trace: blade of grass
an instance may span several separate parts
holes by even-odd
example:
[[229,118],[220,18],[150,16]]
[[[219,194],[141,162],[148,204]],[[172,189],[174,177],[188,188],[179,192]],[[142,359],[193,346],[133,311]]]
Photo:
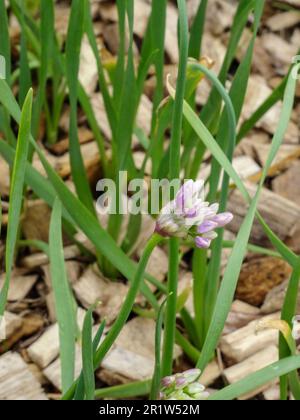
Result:
[[92,196],[84,165],[80,147],[77,129],[77,109],[78,87],[78,81],[79,67],[81,43],[84,29],[85,15],[85,5],[83,0],[73,0],[72,3],[67,36],[66,45],[66,74],[69,88],[70,106],[70,124],[69,128],[70,148],[70,160],[73,180],[76,188],[77,193],[79,198],[92,213],[95,213]]
[[242,380],[221,390],[209,397],[209,400],[213,401],[220,400],[233,400],[242,396],[254,390],[259,388],[268,383],[281,376],[283,376],[295,370],[300,368],[300,356],[294,356],[282,360],[257,372],[253,374],[248,376]]
[[95,395],[97,400],[110,398],[119,400],[129,398],[140,397],[148,395],[150,391],[151,387],[151,380],[146,381],[134,382],[129,384],[116,386],[96,390]]
[[[287,322],[290,327],[292,327],[292,320],[296,313],[297,304],[299,288],[300,276],[300,259],[299,257],[298,264],[293,271],[286,294],[284,304],[282,309],[281,318],[283,321]],[[291,352],[283,336],[281,334],[279,342],[279,354],[281,360],[289,356]],[[280,377],[281,400],[286,400],[288,395],[288,386],[287,377]]]
[[84,0],[85,2],[85,30],[89,40],[92,49],[96,60],[99,78],[99,87],[102,94],[105,108],[111,130],[113,134],[113,138],[115,138],[115,132],[117,125],[117,118],[113,103],[111,98],[109,92],[105,77],[104,69],[100,57],[96,37],[94,31],[93,21],[92,19],[90,2],[88,0]]
[[8,20],[7,15],[5,3],[5,0],[0,0],[0,37],[1,41],[0,46],[0,55],[4,56],[5,61],[5,65],[6,69],[5,70],[7,83],[10,84],[11,66],[11,53],[10,40]]
[[4,284],[0,294],[0,316],[3,316],[6,304],[9,289],[10,281],[14,259],[20,219],[23,197],[23,193],[26,163],[28,154],[31,123],[33,91],[29,90],[26,100],[25,100],[21,116],[18,139],[11,181],[10,196],[10,202],[8,218],[8,222],[6,242],[5,261],[5,268],[6,272]]
[[[5,4],[5,0],[0,0],[0,40],[1,38],[0,47],[0,55],[4,58],[5,68],[5,76],[8,84],[11,85],[11,50],[10,41],[9,28],[6,8]],[[10,125],[10,119],[8,114],[6,110],[1,109],[1,113],[0,117],[1,123],[1,131],[2,129],[8,141],[11,145],[15,143],[15,139],[12,131]],[[3,119],[1,118],[3,113]]]
[[164,48],[166,25],[166,20],[167,0],[153,0],[152,5],[152,13],[150,22],[151,28],[151,37],[152,51],[157,50],[154,60],[156,80],[156,86],[153,99],[152,129],[152,133],[155,126],[156,115],[157,109],[163,98],[164,92]]
[[[230,38],[226,53],[222,67],[219,75],[219,79],[223,85],[225,84],[229,70],[236,54],[236,52],[242,34],[246,26],[249,17],[254,7],[254,0],[245,0],[239,2],[232,26]],[[206,104],[201,113],[201,118],[210,129],[215,130],[219,120],[219,115],[221,104],[220,98],[216,89],[212,89],[210,96]]]
[[94,355],[93,346],[92,334],[93,318],[93,312],[95,308],[93,307],[88,310],[88,311],[85,317],[83,328],[82,337],[82,358],[84,385],[86,400],[94,400],[95,392],[95,383],[94,368],[93,359]]
[[156,323],[155,338],[155,365],[152,383],[150,396],[150,400],[157,400],[160,386],[161,378],[161,341],[165,306],[167,302],[167,299],[165,299],[161,306],[157,315]]
[[49,243],[50,265],[51,278],[53,289],[56,312],[59,328],[61,367],[62,391],[66,392],[72,384],[74,379],[75,365],[75,342],[77,333],[76,320],[71,292],[67,277],[64,258],[62,238],[61,211],[61,204],[58,198],[54,203],[49,232]]
[[41,52],[39,72],[39,84],[37,96],[34,106],[33,115],[33,134],[36,138],[39,130],[40,119],[45,98],[46,94],[46,85],[47,81],[48,71],[49,62],[51,58],[53,53],[54,33],[54,5],[53,0],[41,0],[40,36]]
[[28,55],[27,44],[26,29],[25,31],[26,26],[24,16],[24,3],[22,2],[20,3],[21,13],[21,35],[20,50],[21,48],[20,55],[20,67],[19,90],[19,100],[20,106],[23,106],[25,99],[27,95],[28,91],[32,85],[30,67],[29,69]]
[[[82,371],[79,377],[78,382],[76,386],[76,392],[75,390],[74,400],[80,400],[78,401],[84,400],[85,394],[85,385],[83,371]],[[105,319],[101,324],[97,332],[93,341],[93,349],[92,347],[93,353],[93,357],[94,357],[100,342],[103,335],[106,324],[106,323]],[[93,371],[93,376],[94,374],[94,369]],[[90,370],[90,374],[91,376],[91,372]]]

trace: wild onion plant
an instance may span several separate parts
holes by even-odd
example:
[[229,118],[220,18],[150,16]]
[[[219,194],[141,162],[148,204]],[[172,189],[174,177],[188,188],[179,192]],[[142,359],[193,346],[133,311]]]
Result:
[[[201,387],[201,374],[214,356],[231,307],[243,261],[249,246],[250,235],[254,220],[258,220],[276,251],[293,269],[282,315],[290,334],[295,313],[300,274],[300,259],[274,234],[257,209],[261,192],[273,161],[280,147],[292,113],[296,84],[294,76],[300,65],[293,66],[282,83],[252,116],[238,129],[252,64],[255,44],[265,4],[264,0],[244,0],[238,1],[225,56],[219,75],[214,74],[209,58],[200,58],[208,0],[202,0],[193,22],[189,25],[185,0],[177,0],[179,18],[178,35],[179,60],[177,81],[164,77],[164,54],[167,0],[151,0],[151,13],[137,63],[134,48],[134,0],[117,0],[119,38],[120,42],[117,58],[108,65],[99,53],[89,0],[72,0],[66,40],[60,39],[55,30],[55,0],[42,0],[30,9],[26,1],[10,0],[0,0],[0,53],[6,60],[6,80],[0,80],[0,154],[11,167],[11,184],[5,259],[6,278],[0,297],[0,316],[4,314],[15,258],[21,245],[19,226],[24,202],[31,192],[50,206],[52,211],[48,244],[35,241],[35,245],[49,256],[60,339],[61,373],[64,399],[126,398],[146,395],[153,399],[234,399],[276,378],[281,377],[281,397],[286,400],[290,389],[296,399],[300,399],[300,384],[297,371],[300,367],[300,357],[285,334],[280,336],[280,361],[210,396]],[[119,241],[123,217],[118,193],[115,204],[119,211],[109,217],[107,229],[100,224],[96,211],[93,191],[84,165],[78,134],[78,110],[84,115],[97,143],[103,177],[115,181],[118,192],[121,188],[119,173],[126,170],[130,179],[144,179],[147,161],[152,163],[152,179],[181,179],[183,187],[164,204],[156,221],[156,230],[149,239],[138,262],[131,255],[141,230],[142,214],[131,215],[124,241]],[[83,330],[79,333],[76,323],[76,301],[69,286],[63,255],[62,227],[71,240],[75,240],[76,233],[82,232],[94,246],[94,259],[103,273],[113,281],[125,278],[130,288],[116,320],[107,332],[104,320],[96,336],[92,336],[93,306],[86,314]],[[132,312],[139,292],[145,297],[148,312],[156,321],[156,359],[153,380],[96,390],[94,374],[112,347]],[[253,199],[232,164],[235,148],[269,109],[282,99],[282,109],[268,158]],[[86,35],[96,61],[99,85],[111,133],[109,149],[105,141],[100,121],[95,116],[89,95],[78,79],[81,43]],[[43,120],[46,128],[42,141],[49,146],[59,140],[59,124],[63,107],[67,102],[70,110],[69,129],[69,145],[71,173],[76,192],[71,191],[47,160],[40,142],[40,128]],[[224,273],[221,278],[221,255],[226,243],[223,239],[224,226],[232,220],[232,215],[226,211],[231,184],[240,191],[249,209],[235,241],[228,244],[233,249]],[[194,315],[188,313],[178,289],[182,244],[192,251]],[[137,113],[148,75],[153,68],[155,73],[151,133],[145,133],[137,124]],[[168,246],[169,267],[167,284],[162,284],[147,273],[146,267],[154,249],[161,244]],[[173,359],[175,344],[179,345],[195,367],[195,371],[173,375]],[[17,19],[21,32],[18,65],[12,59],[8,20],[12,15]],[[200,113],[195,98],[196,90],[204,77],[212,83],[212,90]],[[250,24],[252,33],[242,58],[233,75],[231,69],[244,31]],[[142,167],[136,168],[131,151],[133,135],[137,136],[145,157]],[[211,154],[211,172],[207,185],[198,180],[198,174],[207,151]],[[82,374],[75,378],[75,346],[78,341],[82,346]],[[40,175],[31,162],[37,154],[47,175]],[[263,248],[254,248],[263,254],[269,252]],[[176,328],[179,315],[182,328]],[[226,82],[232,76],[229,90]],[[165,85],[169,94],[165,98]]]

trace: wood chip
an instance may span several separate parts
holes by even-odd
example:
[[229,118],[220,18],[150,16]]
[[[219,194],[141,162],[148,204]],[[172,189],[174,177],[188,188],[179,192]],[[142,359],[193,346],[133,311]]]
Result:
[[[243,108],[242,115],[242,121],[251,117],[254,111],[269,97],[273,90],[269,88],[264,78],[258,75],[253,75],[255,76],[250,76],[248,86],[246,97]],[[256,127],[261,128],[272,134],[274,134],[276,130],[281,112],[281,104],[277,103],[273,108],[272,107],[257,124]],[[298,129],[296,125],[292,122],[290,122],[285,137],[285,143],[291,143],[298,144]]]
[[[286,294],[289,282],[289,280],[285,281],[285,282],[271,290],[268,294],[261,309],[262,313],[269,314],[282,309]],[[300,315],[300,291],[298,297],[297,309],[296,313]]]
[[[286,239],[294,235],[300,216],[300,207],[291,201],[284,198],[265,188],[262,191],[261,198],[258,207],[259,211],[271,229],[282,239]],[[228,229],[235,233],[239,231],[241,225],[247,212],[247,206],[242,196],[239,191],[235,190],[230,196],[228,206],[228,211],[230,211],[234,214],[234,218]],[[251,241],[258,244],[263,244],[268,242],[264,232],[258,221],[255,221],[251,236]],[[246,183],[246,187],[253,198],[257,187],[250,183]]]
[[265,317],[260,320],[254,320],[244,327],[222,337],[220,344],[220,349],[230,363],[239,363],[251,356],[271,345],[277,345],[278,341],[278,331],[269,329],[257,332],[257,329],[260,321],[275,320],[280,320],[280,314],[276,313]]
[[[33,287],[37,280],[37,275],[30,275],[26,276],[20,274],[16,271],[13,275],[10,282],[10,286],[8,296],[8,302],[14,302],[22,300],[25,298]],[[5,278],[5,274],[0,276],[0,290],[3,286]]]
[[[44,368],[48,366],[59,354],[59,328],[57,323],[48,328],[27,350],[27,352],[31,360],[37,364],[40,368]],[[83,323],[85,315],[85,311],[79,308],[78,310],[77,319],[79,327],[82,328]]]
[[49,238],[49,228],[50,224],[51,210],[49,206],[42,200],[28,200],[26,203],[25,210],[22,219],[22,229],[25,239],[30,240],[38,240],[43,241],[47,243]]
[[[69,137],[67,137],[50,146],[51,151],[58,155],[61,155],[65,153],[69,150]],[[82,144],[88,143],[94,139],[94,135],[93,132],[88,129],[84,127],[79,127],[78,129],[78,133],[79,143]]]
[[[60,358],[58,358],[51,364],[45,369],[43,371],[44,376],[54,385],[56,389],[61,391],[62,389],[61,372],[61,362]],[[78,345],[76,346],[75,361],[75,377],[78,377],[81,371],[82,367],[81,347]]]
[[74,291],[78,299],[84,307],[88,309],[92,305],[99,300],[100,304],[95,311],[102,319],[106,319],[107,324],[110,325],[116,318],[130,287],[119,282],[113,282],[107,279],[95,268],[89,267],[83,274],[79,280],[73,286]]
[[206,387],[212,385],[221,375],[221,371],[219,366],[216,360],[215,360],[210,363],[209,363],[201,376],[201,381],[200,379],[201,384],[205,386]]
[[[49,264],[49,258],[46,254],[42,253],[35,253],[37,254],[32,254],[25,257],[21,260],[21,265],[26,268],[29,269],[33,269],[45,265]],[[70,245],[72,246],[65,247],[64,250],[64,254],[65,260],[68,260],[73,259],[79,256],[80,252],[77,246],[78,245]]]
[[[273,65],[278,67],[281,71],[283,73],[288,70],[292,62],[293,57],[297,55],[298,49],[297,47],[291,44],[286,41],[281,37],[273,33],[264,33],[260,39],[264,47],[267,51],[273,58]],[[273,47],[276,46],[276,48]]]
[[[283,144],[280,148],[276,157],[273,162],[272,166],[276,169],[277,172],[281,171],[281,170],[289,168],[292,162],[300,156],[300,147],[297,145],[287,144]],[[265,167],[271,148],[271,144],[257,144],[253,146],[257,157],[262,167]],[[276,172],[271,171],[271,176],[277,175]]]
[[[155,322],[154,320],[137,317],[127,323],[120,334],[113,347],[102,363],[101,371],[99,373],[100,378],[110,385],[118,383],[127,383],[133,381],[150,379],[153,374],[155,355],[154,341],[155,333]],[[176,358],[182,353],[177,346],[174,357]]]
[[299,13],[292,11],[286,11],[288,12],[279,13],[270,17],[267,21],[266,24],[272,31],[280,31],[294,26],[300,23],[300,17]]
[[207,11],[206,22],[206,31],[218,36],[222,35],[226,29],[230,28],[232,25],[236,8],[236,6],[230,2],[225,2],[221,0],[211,0],[208,7]]
[[26,364],[18,353],[9,352],[0,357],[0,400],[48,400],[39,383],[32,374]]
[[178,50],[177,29],[178,17],[178,13],[176,7],[172,3],[168,2],[167,5],[166,31],[165,42],[165,49],[172,64],[173,63],[178,63],[178,57],[179,59]]
[[[157,279],[157,280],[162,281],[164,280],[168,271],[168,257],[166,253],[162,248],[158,247],[156,247],[151,256],[148,263],[146,271],[151,275]],[[139,248],[138,253],[141,258],[142,252],[143,252],[141,248]]]
[[[278,361],[278,350],[276,346],[272,345],[259,352],[240,363],[233,366],[224,370],[224,375],[229,384],[233,384],[258,371]],[[269,384],[265,384],[265,385],[255,390],[248,394],[241,397],[240,399],[249,399],[255,396],[271,386]]]
[[90,95],[95,91],[98,81],[98,72],[96,59],[93,52],[88,39],[86,35],[85,35],[82,40],[80,55],[80,65],[78,78],[86,93]]
[[22,322],[21,327],[14,331],[14,333],[3,342],[0,346],[0,353],[5,352],[10,349],[23,338],[31,337],[38,332],[41,331],[44,325],[44,319],[39,313],[30,312],[22,318]]
[[0,193],[1,197],[10,195],[9,194],[10,188],[10,173],[9,166],[6,162],[1,156],[0,158],[0,171],[1,175],[0,180]]
[[240,275],[236,293],[237,298],[255,306],[259,306],[263,304],[266,296],[272,289],[290,278],[292,270],[289,264],[280,259],[272,257],[266,257],[262,258],[256,258],[243,265]]
[[260,316],[260,310],[257,308],[244,302],[237,300],[235,300],[232,305],[231,310],[228,316],[224,330],[223,335],[229,334],[245,326],[252,321],[257,320]]
[[263,392],[264,399],[267,401],[279,401],[280,399],[280,388],[278,384],[275,384]]
[[296,181],[300,179],[300,160],[294,162],[288,170],[274,179],[273,184],[273,191],[281,196],[293,201],[300,206],[300,183]]
[[22,326],[23,322],[22,318],[19,316],[13,313],[5,311],[2,321],[0,317],[0,342],[5,339],[9,338]]

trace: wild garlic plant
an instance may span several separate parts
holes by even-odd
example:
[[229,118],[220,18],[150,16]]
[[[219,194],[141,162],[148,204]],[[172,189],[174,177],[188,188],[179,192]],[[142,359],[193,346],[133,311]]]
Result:
[[[178,26],[178,43],[174,42],[174,49],[178,49],[177,80],[165,79],[165,59],[167,0],[152,0],[147,28],[136,56],[134,17],[138,2],[131,0],[116,0],[119,46],[117,55],[113,57],[98,48],[98,38],[89,0],[72,0],[66,35],[58,34],[55,28],[56,4],[55,0],[42,0],[32,8],[24,1],[0,0],[0,54],[6,62],[6,79],[0,79],[0,156],[10,165],[11,173],[5,256],[5,281],[0,294],[0,320],[5,311],[16,256],[20,247],[37,247],[49,256],[60,339],[61,372],[63,399],[127,398],[141,396],[171,400],[235,399],[279,377],[281,382],[281,399],[287,399],[289,391],[299,400],[299,377],[300,359],[281,335],[279,362],[209,396],[201,384],[201,376],[214,356],[230,310],[243,262],[250,244],[251,229],[256,218],[275,249],[273,253],[287,261],[293,270],[282,313],[282,320],[292,328],[300,275],[300,257],[290,250],[270,228],[258,210],[260,195],[273,161],[280,147],[292,113],[299,65],[294,63],[280,85],[242,126],[237,125],[241,115],[252,67],[255,43],[260,27],[265,4],[263,0],[237,1],[224,59],[219,74],[215,73],[212,58],[202,56],[202,44],[209,0],[201,0],[195,15],[189,24],[186,0],[177,0]],[[78,131],[79,123],[83,118],[97,145],[97,161],[103,177],[116,182],[117,191],[122,189],[117,175],[125,170],[131,179],[164,179],[181,181],[182,187],[162,208],[155,222],[155,230],[138,256],[134,249],[142,230],[143,214],[130,214],[125,235],[121,235],[124,215],[119,212],[110,216],[106,226],[99,221],[94,202],[95,190],[84,162]],[[110,281],[119,281],[128,283],[128,292],[113,324],[107,327],[103,318],[96,335],[92,336],[93,305],[87,312],[82,332],[78,334],[74,308],[77,304],[69,283],[64,262],[62,228],[70,240],[93,261]],[[96,389],[95,372],[114,345],[128,319],[136,313],[152,318],[156,323],[155,346],[155,367],[152,379],[122,386]],[[262,171],[255,196],[250,198],[247,188],[232,164],[235,147],[255,126],[258,121],[280,100],[282,109],[266,163]],[[51,207],[49,241],[20,241],[19,229],[24,201],[35,196]],[[57,143],[63,107],[69,109],[68,129],[71,176],[74,188],[70,189],[48,160],[44,147]],[[83,38],[89,44],[96,64],[99,89],[108,127],[103,129],[104,122],[98,119],[89,93],[79,80],[80,54]],[[227,211],[230,187],[234,187],[242,194],[247,212],[235,240],[229,244],[233,250],[223,273],[221,269],[222,253],[225,246],[224,229],[233,219],[233,215]],[[166,282],[160,282],[146,271],[150,258],[156,246],[164,246],[168,253],[169,268]],[[156,82],[151,97],[153,108],[149,133],[139,126],[137,117],[143,94],[147,89],[150,76]],[[193,314],[185,308],[190,292],[178,293],[182,258],[193,272]],[[194,369],[173,376],[175,345],[179,346]],[[213,87],[205,104],[199,109],[195,95],[206,77]],[[9,26],[10,19],[17,21],[20,29],[20,44],[11,46]],[[79,342],[82,348],[82,373],[75,378],[75,349]],[[137,165],[132,155],[133,139],[138,141],[137,149],[145,155],[141,166]],[[211,171],[206,181],[199,180],[199,173],[208,155]],[[78,233],[88,239],[90,246],[78,242]],[[40,161],[44,170],[37,172],[33,157]],[[267,255],[271,251],[255,246],[256,251]],[[141,306],[136,303],[139,292],[143,297]],[[146,175],[146,168],[149,161],[152,167]],[[245,44],[242,53],[239,47],[242,40]]]

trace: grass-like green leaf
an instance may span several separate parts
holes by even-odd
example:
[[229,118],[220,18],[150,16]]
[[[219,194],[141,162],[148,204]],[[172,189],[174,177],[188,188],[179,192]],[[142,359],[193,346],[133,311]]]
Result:
[[9,288],[11,274],[13,265],[21,212],[23,197],[23,193],[25,173],[29,144],[31,125],[33,91],[30,90],[25,100],[22,112],[17,145],[11,180],[10,197],[10,202],[8,218],[8,223],[6,245],[5,264],[6,274],[4,284],[0,294],[0,317],[4,314]]
[[51,278],[54,294],[55,306],[59,329],[60,346],[61,368],[62,388],[64,392],[72,385],[74,379],[75,365],[75,345],[77,330],[74,303],[66,272],[64,257],[62,237],[62,227],[61,220],[62,214],[60,201],[57,199],[54,204],[51,220],[49,234],[49,243],[50,265]]
[[84,386],[85,390],[86,400],[94,400],[95,390],[94,364],[93,361],[94,354],[93,347],[92,333],[93,319],[93,312],[94,308],[92,306],[88,311],[85,317],[83,328],[82,337],[82,356],[83,370]]
[[[299,290],[300,274],[300,258],[298,264],[294,269],[292,275],[290,279],[283,306],[281,315],[281,319],[286,322],[287,322],[290,327],[292,326],[292,320],[296,313],[298,294]],[[281,360],[287,357],[292,353],[291,350],[286,342],[285,338],[281,334],[279,342],[279,355]],[[281,397],[283,400],[287,399],[288,393],[288,377],[283,377],[280,379]]]
[[105,399],[110,398],[120,400],[125,399],[129,399],[135,397],[140,397],[148,395],[150,391],[151,387],[151,380],[146,381],[135,382],[124,385],[114,386],[96,390],[95,395],[96,399]]
[[81,43],[84,30],[85,14],[85,2],[81,0],[73,0],[71,8],[66,45],[66,74],[69,88],[70,106],[70,125],[69,129],[70,145],[70,157],[72,176],[76,189],[79,198],[93,214],[95,211],[91,191],[84,165],[79,142],[77,123],[77,110],[78,88],[78,79],[80,55]]
[[[84,400],[85,396],[85,391],[86,383],[91,382],[92,384],[92,388],[94,388],[94,363],[91,371],[90,350],[90,345],[88,345],[88,349],[87,360],[83,361],[83,365],[86,372],[84,377],[83,369],[76,384],[76,389],[74,397],[74,400]],[[105,319],[101,324],[92,342],[92,350],[93,356],[92,363],[94,362],[94,358],[103,335],[106,324]],[[89,309],[89,313],[85,316],[91,316],[91,312],[95,309],[95,305]],[[89,379],[85,380],[85,376],[88,376]],[[84,346],[83,340],[82,342],[82,347]],[[94,397],[91,396],[91,399],[94,399]],[[82,352],[85,350],[82,348]],[[68,399],[67,397],[62,399]],[[93,378],[90,376],[93,375]],[[88,325],[88,329],[90,328]],[[87,322],[90,323],[90,321]],[[87,335],[90,336],[90,334]]]
[[0,0],[0,37],[1,41],[0,46],[0,54],[4,57],[6,65],[6,78],[9,84],[10,79],[11,67],[11,50],[10,43],[9,28],[7,15],[5,3],[5,0]]
[[209,400],[233,400],[242,396],[254,390],[259,388],[268,383],[281,376],[283,376],[295,370],[300,368],[300,356],[294,356],[282,360],[255,373],[234,384],[224,388],[223,390],[219,391],[210,397]]
[[152,382],[150,397],[151,400],[157,400],[158,396],[161,379],[161,343],[162,331],[164,316],[164,312],[165,306],[167,302],[167,299],[165,299],[160,308],[157,317],[156,321],[155,340],[155,365],[153,377]]

